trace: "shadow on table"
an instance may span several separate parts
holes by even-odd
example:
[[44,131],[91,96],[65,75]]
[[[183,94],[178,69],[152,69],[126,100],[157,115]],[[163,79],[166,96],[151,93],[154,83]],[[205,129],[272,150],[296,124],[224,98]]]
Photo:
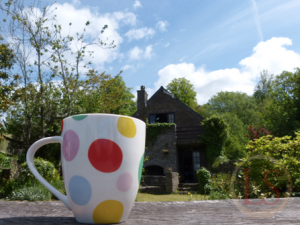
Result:
[[1,225],[11,224],[33,225],[57,225],[72,224],[76,225],[81,224],[77,222],[74,217],[48,217],[44,216],[46,217],[16,217],[4,218],[0,218],[0,223]]

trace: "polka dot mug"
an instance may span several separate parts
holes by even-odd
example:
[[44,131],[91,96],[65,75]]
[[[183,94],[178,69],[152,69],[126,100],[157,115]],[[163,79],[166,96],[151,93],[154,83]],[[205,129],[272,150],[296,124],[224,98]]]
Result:
[[[124,222],[128,217],[134,203],[138,191],[142,170],[144,157],[146,126],[144,122],[135,118],[124,116],[108,114],[86,114],[72,116],[63,120],[61,126],[61,136],[49,137],[39,140],[30,147],[27,153],[27,162],[30,169],[34,176],[50,191],[68,207],[74,214],[76,221],[82,223],[87,223],[104,224]],[[36,151],[42,146],[51,143],[61,143],[61,151],[62,169],[65,187],[67,195],[64,195],[47,182],[38,172],[35,167],[33,159]]]

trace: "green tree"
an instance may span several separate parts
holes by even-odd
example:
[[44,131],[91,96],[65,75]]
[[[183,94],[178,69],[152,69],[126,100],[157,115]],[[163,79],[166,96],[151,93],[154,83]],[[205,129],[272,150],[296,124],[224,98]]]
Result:
[[244,157],[246,153],[245,149],[245,145],[248,143],[248,139],[245,135],[247,132],[247,127],[234,113],[226,112],[227,113],[220,114],[220,115],[228,125],[229,129],[229,136],[225,143],[224,151],[224,155],[229,159],[232,160],[236,160]]
[[193,84],[190,84],[190,81],[184,78],[174,78],[167,86],[167,90],[171,92],[177,98],[185,104],[194,109],[197,107],[196,93],[194,90]]
[[81,90],[78,90],[75,97],[77,100],[73,109],[72,114],[87,113],[106,113],[119,114],[131,116],[136,110],[136,105],[134,101],[133,102],[134,95],[130,92],[131,88],[126,87],[125,83],[119,73],[115,78],[105,73],[99,73],[91,69],[87,75],[88,79],[84,82],[82,82]]
[[[8,44],[0,44],[0,117],[8,110],[9,106],[13,104],[14,103],[14,99],[12,97],[12,93],[17,85],[20,77],[16,74],[12,74],[11,71],[15,62],[15,57],[14,53],[12,49],[10,49]],[[4,127],[0,120],[0,141],[3,140],[2,134],[4,133]],[[0,34],[0,41],[2,41],[2,37]]]
[[271,98],[272,84],[273,78],[273,74],[270,75],[266,70],[263,70],[260,74],[260,79],[256,86],[255,85],[253,97],[257,100],[258,103],[262,103],[264,99],[269,98]]
[[300,95],[300,70],[298,67],[294,73],[284,71],[274,79],[272,86],[271,95],[271,99],[265,100],[264,113],[262,114],[264,122],[264,127],[266,127],[274,136],[281,137],[286,135],[295,136],[295,132],[300,128],[300,107],[299,103]]
[[261,121],[261,117],[257,110],[257,106],[255,101],[252,96],[248,96],[246,93],[238,92],[220,92],[215,95],[205,104],[201,108],[204,116],[207,117],[214,114],[221,114],[229,112],[236,115],[238,119],[240,119],[245,126],[252,125],[256,127],[260,125]]
[[[14,133],[22,132],[25,148],[29,147],[31,143],[40,138],[49,135],[54,129],[57,134],[60,130],[55,130],[61,119],[69,116],[75,101],[74,97],[91,62],[85,62],[84,59],[87,54],[91,56],[93,52],[87,51],[88,46],[95,45],[105,48],[115,48],[114,42],[106,43],[100,39],[100,35],[108,28],[106,24],[95,37],[91,39],[86,37],[86,30],[90,23],[89,21],[85,22],[85,27],[82,33],[77,33],[75,37],[69,35],[65,36],[62,35],[62,28],[57,22],[51,5],[42,6],[40,2],[32,4],[28,8],[24,8],[23,1],[17,0],[12,1],[7,1],[4,6],[0,4],[0,9],[6,16],[3,26],[0,27],[0,31],[3,35],[3,41],[8,44],[9,43],[15,54],[16,64],[20,72],[22,84],[18,89],[15,96],[19,98],[18,103],[9,114],[9,118],[8,123],[12,132],[12,127],[15,126],[14,121],[19,121],[20,126]],[[71,46],[75,46],[75,50],[71,48]],[[66,55],[71,55],[67,59]],[[72,25],[70,22],[70,30]]]

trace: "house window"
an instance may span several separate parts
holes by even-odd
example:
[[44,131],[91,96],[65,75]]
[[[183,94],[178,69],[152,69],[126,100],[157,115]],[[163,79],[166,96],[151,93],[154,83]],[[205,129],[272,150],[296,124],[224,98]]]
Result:
[[200,168],[200,152],[198,151],[194,151],[193,154],[193,166],[195,171],[198,171]]
[[150,115],[149,123],[152,124],[156,123],[155,122],[156,116],[154,115]]
[[169,113],[168,116],[168,123],[174,123],[174,114],[173,113]]
[[149,117],[149,122],[150,124],[159,123],[174,123],[174,113],[165,113],[161,114],[151,114]]

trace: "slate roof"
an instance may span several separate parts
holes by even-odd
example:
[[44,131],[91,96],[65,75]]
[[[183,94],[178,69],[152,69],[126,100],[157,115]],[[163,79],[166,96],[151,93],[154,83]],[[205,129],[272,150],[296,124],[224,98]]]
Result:
[[[203,120],[205,119],[191,108],[185,104],[180,100],[177,98],[171,93],[162,86],[151,96],[152,97],[148,99],[146,103],[150,102],[150,101],[154,99],[152,98],[160,92],[162,92],[168,95],[177,101],[181,104],[182,104],[188,109],[186,110],[191,110],[195,115],[199,117]],[[137,112],[136,110],[136,112],[131,116],[136,116]]]

